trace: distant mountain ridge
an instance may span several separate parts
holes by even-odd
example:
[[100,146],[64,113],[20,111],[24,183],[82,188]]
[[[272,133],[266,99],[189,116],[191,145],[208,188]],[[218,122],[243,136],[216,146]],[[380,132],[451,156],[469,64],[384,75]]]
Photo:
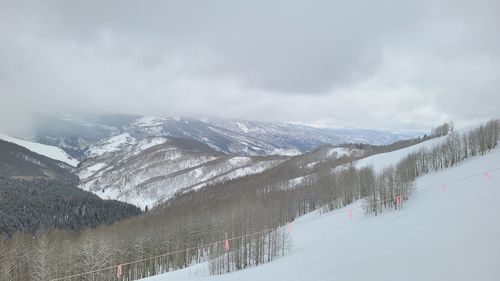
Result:
[[[82,160],[92,156],[99,145],[110,141],[122,146],[126,145],[126,140],[116,140],[116,137],[125,134],[132,138],[139,140],[149,137],[172,137],[195,140],[205,144],[217,151],[231,155],[248,156],[287,155],[295,155],[311,151],[325,144],[364,143],[379,145],[389,144],[400,140],[409,139],[423,134],[420,133],[398,133],[379,130],[357,129],[340,129],[318,128],[309,126],[275,122],[236,120],[183,118],[168,118],[152,116],[114,115],[80,118],[59,118],[44,115],[35,119],[33,130],[30,134],[33,141],[59,147],[75,158]],[[115,143],[120,141],[124,144]]]
[[[93,193],[104,199],[115,199],[133,204],[142,208],[151,207],[183,192],[188,192],[206,186],[262,172],[275,167],[297,155],[315,151],[321,147],[325,147],[317,158],[311,161],[310,166],[322,162],[335,154],[351,154],[352,150],[332,147],[337,144],[351,143],[387,144],[414,137],[419,134],[400,134],[374,130],[350,129],[329,129],[276,122],[182,118],[168,118],[152,116],[108,115],[82,118],[67,116],[60,117],[40,116],[35,120],[31,136],[34,141],[61,148],[80,161],[75,172],[80,180],[79,188]],[[310,158],[317,153],[303,157]]]

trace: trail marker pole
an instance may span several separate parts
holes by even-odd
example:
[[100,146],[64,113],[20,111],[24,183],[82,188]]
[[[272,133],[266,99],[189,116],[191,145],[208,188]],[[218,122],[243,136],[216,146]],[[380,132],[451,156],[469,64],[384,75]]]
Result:
[[401,201],[402,201],[401,195],[398,195],[396,198],[396,203],[398,207],[401,205]]
[[120,279],[122,277],[123,273],[123,267],[121,264],[117,266],[116,273],[117,278]]

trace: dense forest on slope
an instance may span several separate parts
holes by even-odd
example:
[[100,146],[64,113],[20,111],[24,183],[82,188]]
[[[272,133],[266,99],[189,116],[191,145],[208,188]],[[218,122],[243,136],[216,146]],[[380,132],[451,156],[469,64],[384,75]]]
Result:
[[61,228],[73,230],[80,230],[86,227],[95,227],[101,224],[108,224],[137,215],[141,212],[135,206],[116,201],[103,200],[91,193],[82,190],[73,185],[52,180],[44,179],[20,180],[0,177],[0,232],[11,233],[18,231],[33,233],[39,229]]
[[39,229],[61,228],[72,230],[80,230],[86,227],[95,227],[101,224],[108,224],[140,214],[140,210],[134,206],[121,202],[103,200],[91,193],[77,188],[78,178],[72,174],[69,166],[61,162],[37,154],[15,144],[0,140],[0,233],[11,235],[17,231],[34,233]]
[[78,184],[78,177],[72,174],[72,167],[67,164],[33,152],[23,147],[13,143],[1,140],[0,141],[0,176],[19,179],[28,179],[41,178],[52,179],[61,182],[74,184]]

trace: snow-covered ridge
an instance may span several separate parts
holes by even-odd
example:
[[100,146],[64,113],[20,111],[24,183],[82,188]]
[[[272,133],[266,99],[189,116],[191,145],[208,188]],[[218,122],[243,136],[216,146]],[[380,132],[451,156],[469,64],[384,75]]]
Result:
[[68,154],[60,148],[53,146],[42,144],[24,140],[9,136],[5,134],[0,133],[0,139],[25,147],[31,151],[49,158],[63,162],[75,167],[78,165],[79,161]]
[[151,116],[143,116],[135,121],[133,124],[140,127],[152,127],[161,125],[167,120],[166,118]]
[[129,133],[123,133],[110,138],[93,145],[87,150],[86,154],[90,157],[94,157],[102,155],[106,153],[114,152],[124,148],[128,146],[134,145],[137,141],[131,137]]
[[[404,139],[416,137],[418,133],[396,133],[380,130],[346,129],[331,129],[276,122],[191,118],[121,115],[101,116],[74,118],[50,116],[42,119],[39,126],[34,126],[27,135],[34,136],[32,141],[57,146],[80,160],[101,155],[108,150],[116,151],[124,146],[134,144],[127,141],[128,135],[138,141],[150,137],[175,137],[198,141],[222,153],[241,156],[258,156],[281,155],[291,156],[312,151],[323,145],[358,142],[374,144],[387,144]],[[107,146],[102,145],[105,141],[109,142]],[[54,125],[54,130],[46,129]]]

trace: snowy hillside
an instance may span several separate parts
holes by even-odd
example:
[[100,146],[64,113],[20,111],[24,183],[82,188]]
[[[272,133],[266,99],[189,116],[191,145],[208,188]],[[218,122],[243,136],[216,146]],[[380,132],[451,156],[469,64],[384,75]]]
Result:
[[170,198],[178,193],[198,189],[203,186],[260,172],[280,164],[288,158],[284,157],[254,157],[232,156],[222,154],[201,143],[168,137],[149,137],[141,140],[133,138],[128,134],[122,134],[101,142],[89,150],[92,157],[82,162],[77,173],[81,180],[80,188],[94,193],[104,199],[114,199],[130,203],[142,208],[151,207]]
[[24,147],[36,153],[59,161],[64,162],[74,167],[78,165],[79,161],[68,154],[60,148],[53,146],[32,142],[16,138],[0,133],[0,139],[6,141],[11,142]]
[[318,128],[301,125],[276,122],[270,122],[239,120],[207,120],[205,122],[210,125],[210,129],[217,133],[225,134],[229,136],[233,139],[234,147],[229,147],[226,153],[238,153],[242,144],[247,147],[249,155],[267,155],[281,152],[285,155],[295,154],[311,151],[320,146],[326,144],[357,143],[368,143],[377,145],[388,144],[401,140],[412,138],[421,134],[418,133],[396,133],[379,130]]
[[408,154],[416,152],[423,148],[427,149],[431,149],[436,146],[442,144],[446,140],[446,136],[442,136],[444,137],[440,137],[427,140],[418,144],[414,145],[401,149],[386,153],[382,153],[374,155],[361,159],[356,162],[356,167],[360,168],[362,167],[369,166],[373,167],[376,172],[381,172],[385,168],[389,166],[397,163],[408,155]]
[[351,157],[358,158],[362,157],[367,152],[362,149],[350,147],[342,147],[331,145],[325,145],[309,153],[301,155],[302,161],[305,166],[311,170],[312,170],[319,164],[334,160],[334,159],[344,157]]
[[87,149],[85,153],[87,157],[94,157],[113,152],[120,151],[121,149],[125,149],[129,146],[136,144],[136,140],[127,133],[123,133],[109,138],[92,145]]
[[[497,222],[500,211],[500,165],[500,149],[496,149],[487,155],[467,160],[457,167],[419,178],[416,183],[416,192],[404,205],[402,210],[385,212],[375,217],[364,215],[359,201],[343,210],[322,214],[315,212],[302,217],[294,222],[292,233],[293,247],[290,253],[275,261],[257,267],[219,276],[207,276],[207,264],[201,264],[147,279],[148,281],[217,280],[372,280],[497,280],[500,275],[500,226]],[[348,209],[352,210],[352,220],[348,215]],[[446,183],[445,189],[439,188],[442,183]]]

